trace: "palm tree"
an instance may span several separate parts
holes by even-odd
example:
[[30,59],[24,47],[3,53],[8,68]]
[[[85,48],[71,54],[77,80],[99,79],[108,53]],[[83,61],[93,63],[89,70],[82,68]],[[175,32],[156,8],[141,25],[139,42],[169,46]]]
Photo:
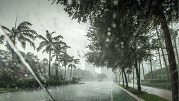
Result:
[[70,65],[69,63],[68,68],[71,68],[70,77],[71,79],[72,75],[72,69],[75,69],[76,67],[76,65],[74,65],[79,63],[79,59],[74,59],[74,57],[70,58],[72,59]]
[[71,69],[70,75],[70,79],[72,76],[72,69],[77,67],[73,64],[69,64],[68,67],[69,68]]
[[55,57],[56,67],[56,76],[58,76],[58,68],[57,65],[58,67],[58,62],[59,62],[63,55],[64,54],[66,53],[67,48],[71,48],[65,44],[67,43],[61,41],[61,43],[55,44],[54,47],[55,47],[54,52],[52,57],[56,56]]
[[[25,49],[26,45],[26,42],[30,43],[30,44],[35,50],[35,45],[33,41],[35,39],[35,35],[37,35],[37,33],[33,30],[30,29],[30,26],[32,26],[32,24],[26,21],[23,22],[19,24],[20,25],[16,27],[16,24],[11,30],[8,28],[4,26],[1,26],[4,31],[8,33],[7,34],[12,41],[13,45],[15,46],[17,42],[16,43],[17,39],[21,44],[24,49]],[[12,55],[12,60],[16,60],[14,59],[15,57],[14,50],[9,46],[8,42],[6,42],[6,46],[10,51]],[[2,35],[0,36],[1,38],[1,42],[3,41],[2,39],[4,39],[4,36]]]
[[70,56],[66,53],[65,53],[58,59],[62,62],[62,66],[64,66],[65,68],[64,78],[66,79],[66,65],[67,66],[70,61],[71,63],[72,57]]
[[52,35],[56,32],[49,33],[48,29],[47,31],[46,29],[46,38],[41,35],[37,35],[36,37],[42,39],[42,42],[40,43],[38,49],[37,47],[37,51],[38,51],[45,47],[45,48],[42,53],[46,51],[49,55],[49,76],[50,78],[50,73],[51,63],[52,57],[51,56],[51,52],[54,51],[54,45],[57,44],[61,44],[61,43],[60,39],[64,38],[60,35],[56,36],[57,37],[52,37]]

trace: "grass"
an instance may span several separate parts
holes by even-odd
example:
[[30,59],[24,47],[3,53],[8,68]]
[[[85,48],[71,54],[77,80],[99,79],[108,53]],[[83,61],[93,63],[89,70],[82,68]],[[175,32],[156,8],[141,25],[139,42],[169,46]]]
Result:
[[140,98],[141,98],[146,101],[171,101],[166,99],[165,99],[156,95],[150,94],[145,93],[147,92],[142,91],[142,94],[137,94],[137,89],[131,88],[132,87],[127,88],[121,84],[117,84],[122,87],[128,91],[136,95]]
[[137,96],[139,97],[146,101],[170,101],[168,100],[155,95],[151,94],[141,94]]
[[0,91],[13,91],[18,89],[10,88],[0,88]]

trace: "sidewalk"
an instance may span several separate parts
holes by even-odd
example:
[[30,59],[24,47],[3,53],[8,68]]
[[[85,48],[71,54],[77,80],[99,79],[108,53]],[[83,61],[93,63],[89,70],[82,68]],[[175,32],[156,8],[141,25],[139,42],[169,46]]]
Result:
[[112,86],[111,97],[111,101],[138,101],[130,95],[119,86],[117,84],[113,84]]
[[[172,101],[172,92],[169,90],[161,89],[152,87],[142,86],[141,87],[142,91],[144,91],[150,94],[153,94],[161,97],[169,100]],[[133,84],[129,83],[129,87],[133,87]],[[137,88],[137,85],[134,84],[134,88],[138,89]]]

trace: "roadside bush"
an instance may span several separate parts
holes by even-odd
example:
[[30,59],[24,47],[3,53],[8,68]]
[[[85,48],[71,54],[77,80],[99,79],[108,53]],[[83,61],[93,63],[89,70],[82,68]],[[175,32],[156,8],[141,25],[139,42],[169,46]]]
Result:
[[141,85],[153,87],[160,88],[164,89],[171,90],[171,84],[169,83],[141,83]]
[[167,80],[159,79],[148,79],[148,83],[167,83]]
[[146,80],[141,80],[141,82],[148,82],[148,79],[144,79]]
[[14,83],[17,79],[13,72],[10,70],[6,70],[8,71],[2,71],[0,74],[0,88],[8,88],[12,86],[13,83],[14,85]]
[[39,87],[39,86],[38,82],[34,79],[25,79],[21,80],[17,80],[13,86],[13,87],[24,88],[35,88]]

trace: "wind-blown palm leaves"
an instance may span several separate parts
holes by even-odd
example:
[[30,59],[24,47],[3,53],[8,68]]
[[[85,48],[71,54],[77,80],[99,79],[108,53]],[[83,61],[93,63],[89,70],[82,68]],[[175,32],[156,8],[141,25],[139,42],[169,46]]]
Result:
[[55,57],[55,63],[56,61],[57,66],[56,64],[57,68],[56,66],[56,76],[58,76],[58,69],[59,63],[58,65],[57,62],[58,63],[62,60],[59,59],[62,59],[64,53],[65,55],[67,48],[71,48],[68,46],[67,45],[65,42],[60,41],[60,43],[58,43],[54,44],[54,49],[55,47],[52,57]]
[[[24,49],[25,49],[26,45],[26,41],[27,42],[35,49],[35,45],[33,41],[35,38],[35,37],[37,34],[35,31],[30,29],[30,26],[32,26],[32,24],[26,21],[25,21],[21,23],[20,22],[19,26],[16,27],[18,28],[14,27],[10,30],[10,29],[4,26],[1,26],[6,32],[9,37],[14,45],[16,45],[17,41],[18,40],[21,44]],[[6,46],[10,51],[12,54],[12,59],[15,60],[14,58],[15,58],[13,49],[11,48],[7,42],[6,41]],[[0,41],[2,42],[4,38],[4,37],[2,34]]]
[[46,38],[41,35],[37,35],[36,38],[39,38],[43,40],[40,42],[38,49],[37,47],[37,51],[42,50],[42,48],[45,48],[42,53],[45,52],[47,52],[49,55],[49,76],[50,78],[50,74],[51,62],[52,59],[51,54],[53,50],[54,52],[55,46],[54,45],[63,43],[59,40],[64,38],[60,35],[59,35],[55,37],[51,36],[56,32],[51,32],[50,34],[48,30],[46,30]]
[[72,75],[72,69],[74,69],[76,68],[76,65],[74,65],[79,63],[79,59],[74,59],[74,57],[71,57],[71,60],[68,66],[68,68],[70,68],[71,69],[70,76],[71,79]]
[[68,64],[68,63],[72,61],[72,57],[70,56],[66,53],[65,53],[62,55],[61,56],[59,59],[59,61],[63,64],[61,65],[65,67],[64,79],[65,78],[66,80],[66,67]]

